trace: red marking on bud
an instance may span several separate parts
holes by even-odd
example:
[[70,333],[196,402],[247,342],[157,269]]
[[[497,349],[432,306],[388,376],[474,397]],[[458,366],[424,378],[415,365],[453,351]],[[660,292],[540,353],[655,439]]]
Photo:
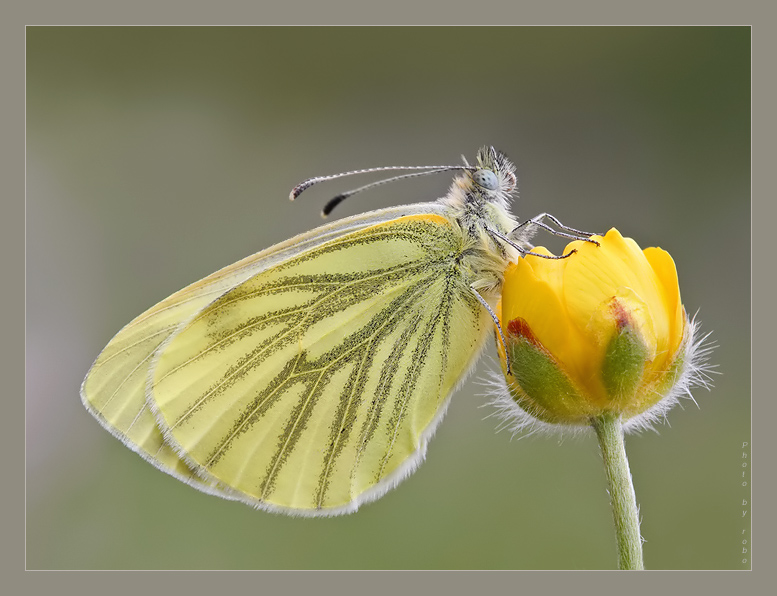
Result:
[[510,336],[523,338],[535,345],[539,347],[541,345],[532,331],[529,325],[525,319],[519,317],[508,322],[507,328],[508,334]]
[[616,322],[618,330],[621,330],[628,326],[632,325],[630,314],[624,307],[617,298],[613,297],[610,302],[610,307]]

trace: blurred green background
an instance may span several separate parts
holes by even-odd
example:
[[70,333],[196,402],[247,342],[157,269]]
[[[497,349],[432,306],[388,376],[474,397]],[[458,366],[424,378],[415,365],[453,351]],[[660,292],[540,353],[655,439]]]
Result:
[[[517,163],[521,195],[513,209],[523,219],[546,210],[574,227],[598,231],[614,226],[643,245],[667,248],[677,263],[685,306],[720,345],[713,355],[721,374],[712,393],[701,391],[670,414],[667,426],[626,439],[643,523],[646,567],[656,569],[743,569],[740,540],[750,521],[742,518],[742,443],[750,440],[750,28],[705,28],[199,28],[30,27],[27,35],[27,568],[498,569],[604,569],[616,566],[614,535],[601,463],[594,437],[517,439],[496,430],[477,381],[494,362],[492,346],[471,381],[457,393],[420,469],[395,490],[351,516],[329,519],[289,519],[204,495],[151,467],[100,428],[80,405],[79,384],[103,345],[129,320],[167,295],[216,269],[319,224],[324,200],[363,181],[324,184],[290,204],[289,188],[308,176],[382,165],[455,163],[489,143],[504,151]],[[448,188],[449,175],[395,183],[352,199],[335,216],[438,197]]]

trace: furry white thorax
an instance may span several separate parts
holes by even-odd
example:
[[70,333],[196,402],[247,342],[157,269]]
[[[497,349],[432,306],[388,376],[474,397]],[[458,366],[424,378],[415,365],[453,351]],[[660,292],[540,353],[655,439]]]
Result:
[[517,227],[519,222],[510,211],[513,195],[516,191],[515,167],[505,156],[491,147],[484,147],[477,153],[477,171],[484,170],[495,174],[497,182],[493,190],[479,185],[474,178],[474,172],[468,170],[455,177],[447,194],[437,201],[446,208],[448,218],[462,229],[463,236],[471,242],[468,252],[467,265],[482,274],[473,287],[493,300],[501,285],[504,272],[510,262],[515,262],[521,255],[515,247],[496,237],[490,230],[509,238],[517,244],[527,249],[531,248],[524,238],[511,236],[511,232]]

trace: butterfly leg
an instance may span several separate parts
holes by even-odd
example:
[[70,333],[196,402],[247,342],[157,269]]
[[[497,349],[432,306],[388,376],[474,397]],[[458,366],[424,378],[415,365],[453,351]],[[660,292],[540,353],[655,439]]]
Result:
[[[486,227],[486,232],[508,244],[520,252],[523,257],[531,255],[553,260],[566,258],[577,252],[576,249],[571,249],[568,253],[558,256],[535,253],[527,250],[514,241],[499,232],[488,227]],[[598,242],[588,239],[588,241],[592,242],[598,246]]]
[[[594,234],[572,228],[563,224],[555,217],[548,213],[542,213],[520,224],[510,232],[510,236],[520,236],[522,232],[529,235],[533,232],[533,228],[538,227],[544,229],[554,235],[575,240],[580,240],[590,242],[598,245],[598,243],[590,238]],[[545,219],[551,221],[559,230],[554,229],[543,221]]]
[[[506,341],[500,322],[498,318],[488,303],[474,287],[470,286],[472,292],[476,298],[486,309],[495,323],[505,354],[507,354],[507,350]],[[508,358],[506,358],[507,368],[507,374],[511,374],[510,362]]]

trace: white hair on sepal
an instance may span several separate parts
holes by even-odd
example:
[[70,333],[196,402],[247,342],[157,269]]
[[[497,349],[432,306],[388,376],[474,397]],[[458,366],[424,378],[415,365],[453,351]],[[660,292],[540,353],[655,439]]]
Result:
[[718,345],[710,338],[712,331],[700,336],[700,330],[701,324],[696,319],[698,312],[687,323],[687,337],[684,341],[684,360],[680,374],[668,394],[650,409],[624,422],[624,433],[637,433],[647,430],[657,431],[655,427],[660,423],[669,425],[667,414],[676,404],[682,408],[681,399],[688,399],[700,408],[692,394],[692,390],[700,387],[709,391],[713,388],[712,374],[721,374],[716,369],[717,365],[709,363],[710,355]]
[[562,440],[569,436],[576,436],[586,434],[593,429],[587,426],[573,426],[547,423],[539,419],[519,406],[514,400],[508,388],[507,383],[500,365],[491,358],[485,372],[486,376],[478,378],[477,383],[485,388],[485,392],[478,395],[489,399],[478,407],[492,408],[492,412],[486,415],[483,419],[497,418],[496,433],[507,430],[513,438],[523,439],[533,435],[555,436]]
[[[700,336],[700,325],[695,316],[687,324],[687,337],[684,342],[684,361],[680,374],[668,394],[655,405],[644,412],[623,422],[624,433],[638,433],[648,430],[657,432],[656,425],[663,424],[669,425],[667,414],[676,405],[682,406],[681,399],[689,399],[699,407],[692,395],[692,389],[703,388],[709,390],[713,387],[711,374],[721,374],[714,369],[718,366],[709,363],[709,358],[716,345],[710,338],[711,332]],[[514,437],[522,438],[534,435],[556,436],[562,439],[593,433],[593,427],[586,425],[552,424],[542,421],[519,406],[512,397],[500,365],[491,358],[484,377],[478,378],[478,383],[487,389],[479,395],[489,399],[479,407],[489,407],[494,410],[483,418],[497,418],[496,432],[507,430]]]

